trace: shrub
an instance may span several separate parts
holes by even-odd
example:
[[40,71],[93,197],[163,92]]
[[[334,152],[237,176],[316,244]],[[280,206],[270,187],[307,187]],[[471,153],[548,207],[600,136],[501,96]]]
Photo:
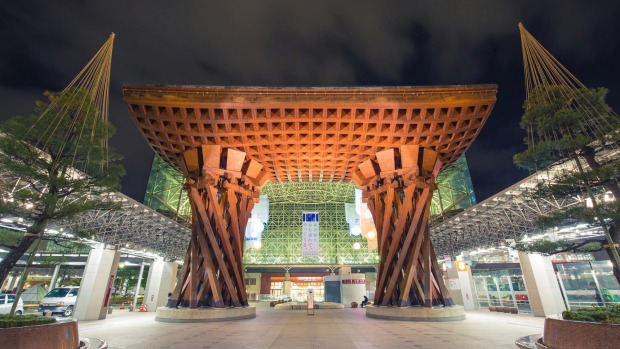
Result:
[[56,319],[52,317],[45,317],[38,315],[31,314],[25,315],[16,315],[12,318],[7,314],[0,314],[0,328],[6,328],[21,327],[39,325],[47,324],[56,322]]
[[616,305],[612,307],[598,306],[594,306],[587,308],[583,308],[571,310],[564,311],[562,314],[563,319],[569,320],[591,322],[598,322],[605,323],[620,324],[620,305]]

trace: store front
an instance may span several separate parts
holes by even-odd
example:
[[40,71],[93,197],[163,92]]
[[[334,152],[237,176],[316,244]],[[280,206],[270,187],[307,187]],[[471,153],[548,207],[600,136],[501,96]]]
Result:
[[324,276],[329,275],[329,268],[324,272],[293,272],[292,270],[288,279],[283,272],[268,272],[254,273],[260,281],[260,295],[256,298],[259,300],[271,300],[286,299],[290,298],[294,301],[307,301],[308,291],[312,290],[314,296],[314,300],[318,302],[324,301],[325,295]]
[[592,261],[570,262],[560,262],[554,264],[557,276],[568,308],[585,307],[593,305],[609,305],[620,304],[620,288],[612,272],[611,261]]
[[472,274],[474,281],[474,286],[478,301],[478,305],[480,309],[485,309],[491,306],[516,308],[521,312],[527,313],[531,312],[530,304],[521,269],[518,263],[506,263],[498,264],[492,263],[490,264],[478,264],[476,268],[472,269]]
[[[562,293],[563,301],[567,308],[587,307],[593,305],[609,305],[620,304],[620,286],[613,275],[610,260],[595,260],[595,256],[591,254],[559,254],[552,256],[553,267]],[[496,253],[492,255],[476,256],[476,260],[472,261],[472,274],[479,309],[486,309],[491,306],[516,308],[521,312],[527,313],[531,312],[528,293],[520,264],[507,253],[503,254]]]
[[[323,276],[290,276],[291,290],[290,296],[293,301],[305,301],[311,289],[314,296],[315,301],[319,302],[324,301],[324,287]],[[275,297],[279,297],[283,295],[283,292],[285,277],[271,277],[270,281],[271,283],[271,295]]]

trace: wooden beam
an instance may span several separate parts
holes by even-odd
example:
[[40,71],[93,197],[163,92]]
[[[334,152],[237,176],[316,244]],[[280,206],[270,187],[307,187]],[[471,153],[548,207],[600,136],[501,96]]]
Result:
[[245,152],[229,148],[226,148],[226,170],[234,171],[237,172],[241,172],[242,170],[246,154]]
[[[206,214],[207,211],[205,206],[200,199],[197,189],[191,187],[190,192],[190,199],[195,206],[201,222],[201,228],[205,231],[211,245],[214,250],[214,254],[219,267],[219,271],[223,276],[225,283],[229,290],[235,290],[231,276],[230,278],[230,271],[231,267],[224,261],[223,252],[219,249],[218,240],[213,228],[211,228],[210,222]],[[241,306],[241,305],[236,294],[231,297],[236,306]],[[221,238],[220,237],[219,241],[226,240]],[[213,206],[213,204],[209,206]]]
[[[424,203],[429,199],[431,190],[427,188],[423,190],[421,197],[416,200],[416,207],[412,222],[406,234],[403,244],[405,248],[409,247],[414,237],[418,237],[416,246],[413,247],[413,253],[416,253],[419,248],[418,244],[422,241],[419,237],[421,227],[425,221],[423,215],[425,211],[425,207]],[[409,252],[408,249],[404,251],[399,251],[398,258],[396,261],[396,266],[388,280],[386,294],[390,294],[394,289],[398,282],[399,276],[402,277],[401,273],[404,261]]]
[[390,148],[376,153],[377,162],[381,172],[392,172],[396,170],[396,165],[397,149],[394,148]]
[[410,168],[418,168],[419,145],[408,145],[404,144],[400,146],[401,163],[403,169]]
[[203,166],[209,168],[216,169],[220,169],[220,161],[222,153],[222,149],[221,145],[202,145],[201,150],[203,162]]
[[197,149],[192,149],[188,150],[183,153],[184,164],[188,172],[191,172],[198,171],[200,167],[199,165],[198,154],[196,150]]

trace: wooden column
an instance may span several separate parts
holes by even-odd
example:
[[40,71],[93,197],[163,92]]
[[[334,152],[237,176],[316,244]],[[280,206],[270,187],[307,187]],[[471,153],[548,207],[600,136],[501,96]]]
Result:
[[210,145],[186,151],[179,160],[179,166],[184,174],[192,211],[192,235],[178,283],[168,306],[173,307],[179,305],[194,308],[206,306],[220,308],[232,306],[241,307],[248,305],[245,284],[243,261],[243,247],[246,227],[248,219],[255,202],[259,200],[259,188],[265,183],[266,177],[261,164],[246,157],[245,152],[232,149],[223,149],[217,145]]
[[412,145],[404,145],[397,149],[390,149],[379,152],[372,158],[358,165],[358,169],[353,176],[353,180],[363,191],[363,197],[372,213],[376,227],[380,260],[378,265],[377,282],[374,302],[375,306],[395,306],[404,307],[413,305],[429,307],[440,305],[450,306],[454,304],[443,281],[430,238],[430,232],[428,222],[433,191],[436,187],[435,179],[442,165],[437,152]]

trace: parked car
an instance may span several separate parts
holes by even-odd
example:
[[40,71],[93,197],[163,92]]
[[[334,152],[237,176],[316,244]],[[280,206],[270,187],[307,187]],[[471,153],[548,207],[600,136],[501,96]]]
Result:
[[69,286],[63,287],[55,288],[48,292],[41,301],[37,310],[43,314],[48,311],[52,312],[52,314],[59,313],[66,317],[72,316],[79,289],[79,286]]
[[[6,314],[10,313],[12,307],[15,300],[15,295],[13,294],[0,294],[0,314]],[[22,299],[20,298],[16,309],[15,314],[19,315],[23,314],[24,310],[23,303]]]

